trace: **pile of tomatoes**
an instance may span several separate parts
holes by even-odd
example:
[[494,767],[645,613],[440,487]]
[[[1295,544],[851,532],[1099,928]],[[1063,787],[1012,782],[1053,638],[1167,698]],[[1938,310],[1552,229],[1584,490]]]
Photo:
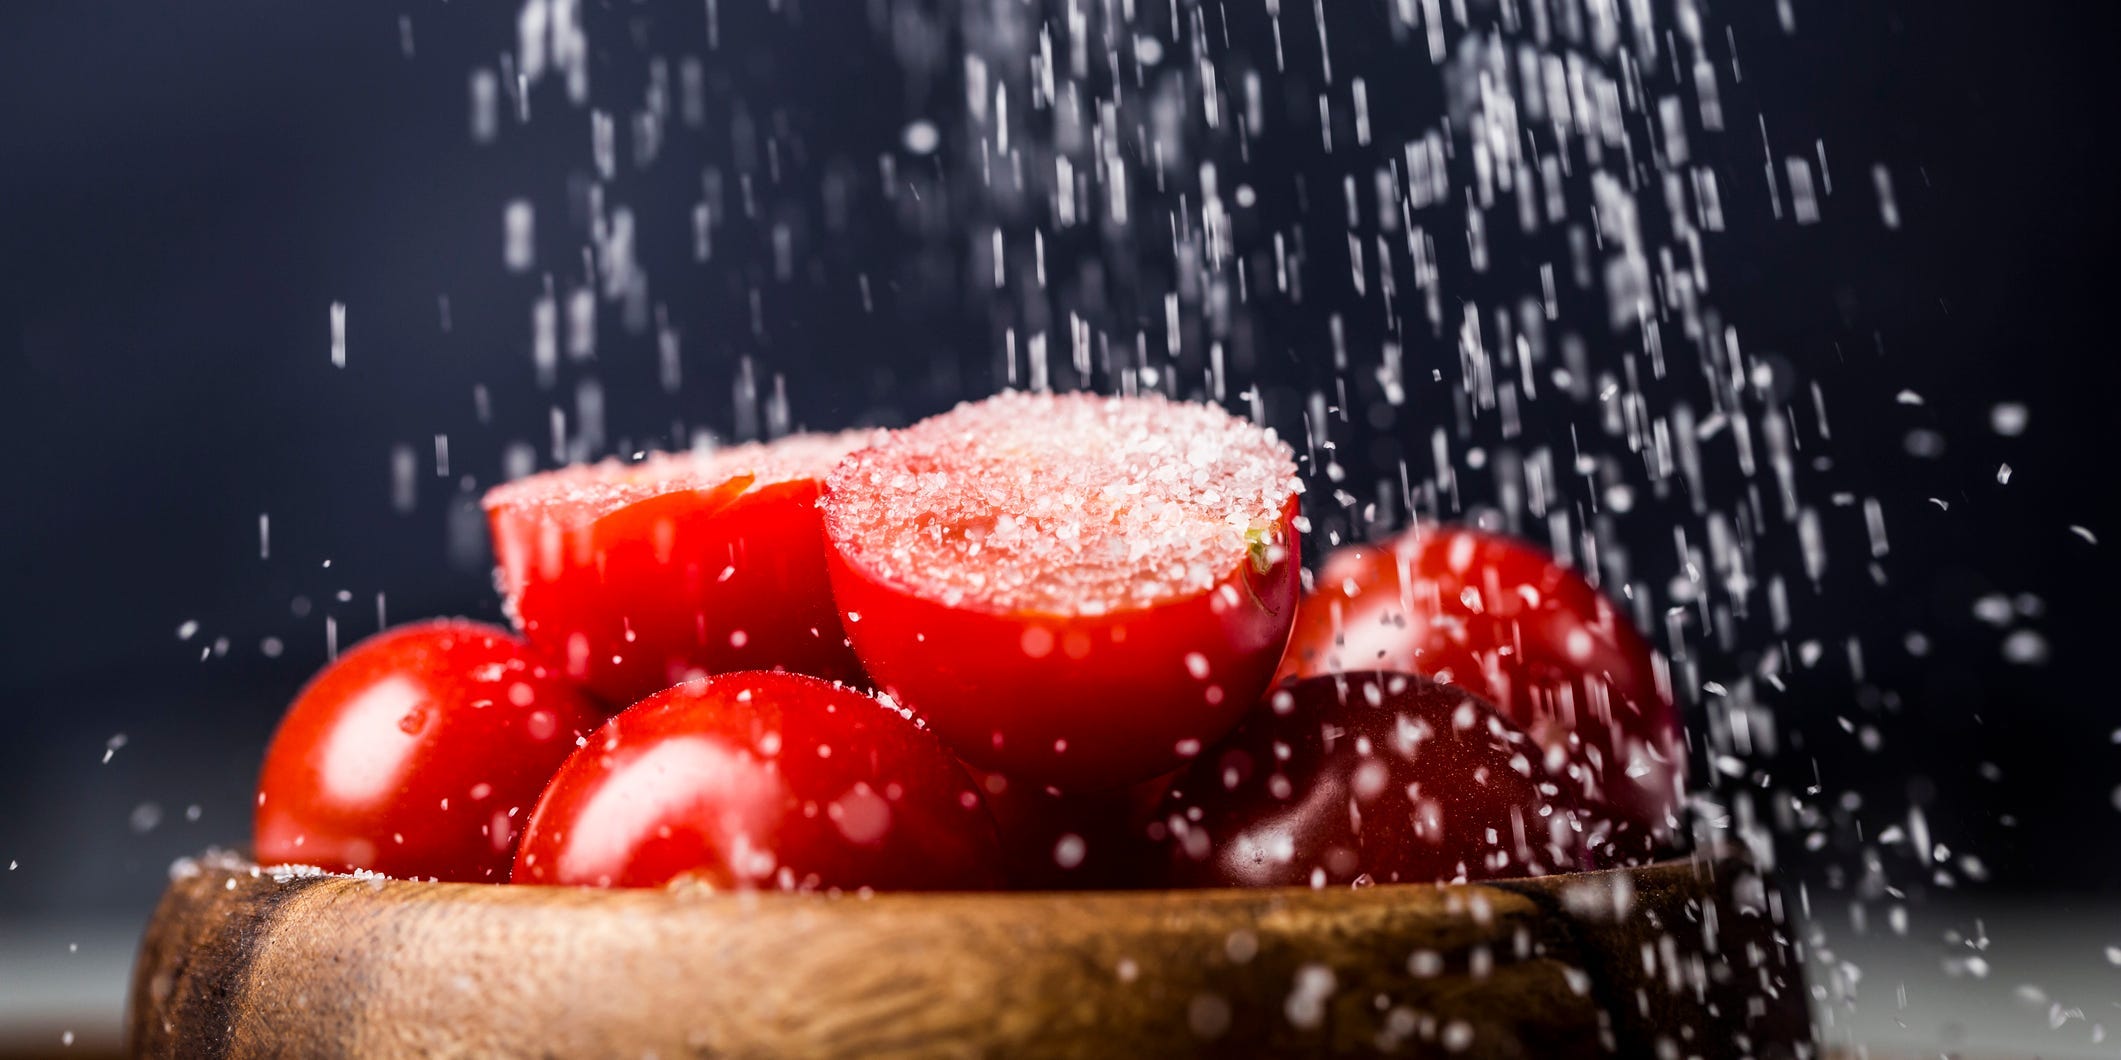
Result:
[[1508,877],[1639,862],[1671,848],[1677,833],[1686,754],[1664,669],[1625,615],[1592,585],[1533,546],[1477,530],[1428,526],[1326,556],[1309,594],[1300,594],[1298,486],[1292,453],[1269,433],[1212,407],[1153,398],[1002,394],[894,432],[857,432],[558,469],[499,487],[485,498],[511,631],[459,619],[418,623],[379,633],[328,665],[295,699],[267,751],[256,802],[258,860],[449,881],[823,890],[1108,886],[1335,885]]

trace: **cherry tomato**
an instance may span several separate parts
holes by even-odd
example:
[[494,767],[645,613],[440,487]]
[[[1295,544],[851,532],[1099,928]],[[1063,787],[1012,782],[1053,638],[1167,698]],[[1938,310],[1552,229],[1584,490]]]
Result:
[[1659,682],[1651,649],[1621,611],[1581,577],[1528,543],[1469,529],[1419,527],[1379,545],[1348,547],[1328,556],[1300,613],[1279,675],[1282,679],[1361,670],[1397,670],[1425,674],[1463,686],[1500,706],[1511,721],[1548,746],[1580,747],[1592,764],[1598,797],[1608,803],[1635,855],[1672,838],[1684,789],[1685,748],[1676,710]]
[[1161,813],[1169,835],[1171,882],[1182,886],[1248,886],[1450,881],[1526,876],[1581,867],[1580,766],[1558,751],[1552,758],[1489,706],[1460,688],[1408,674],[1358,673],[1307,679],[1277,688],[1222,746],[1193,764],[1174,784]]
[[1267,685],[1293,619],[1297,587],[1295,467],[1288,448],[1268,433],[1210,406],[1143,398],[1007,394],[930,418],[852,456],[828,477],[825,506],[832,585],[856,653],[875,681],[922,716],[966,762],[1026,782],[1077,791],[1123,786],[1170,770],[1224,733]]
[[874,437],[868,431],[831,436],[795,436],[765,445],[742,445],[706,454],[659,454],[637,463],[603,462],[542,473],[494,489],[485,499],[509,610],[526,636],[607,705],[618,708],[690,676],[743,669],[783,669],[850,681],[861,678],[832,602],[817,502],[822,474],[847,452]]
[[994,829],[972,784],[929,733],[899,709],[857,690],[794,673],[739,672],[692,680],[649,697],[615,717],[559,769],[531,817],[513,875],[514,882],[596,886],[657,886],[682,877],[724,888],[949,890],[994,887],[1001,881]]
[[1008,886],[1020,890],[1077,890],[1130,888],[1154,884],[1161,847],[1148,839],[1148,829],[1171,779],[1165,775],[1122,788],[1067,792],[1029,782],[1010,782],[1003,774],[974,772],[998,829]]
[[407,625],[365,640],[320,672],[293,702],[266,752],[258,791],[255,826],[256,855],[261,862],[315,865],[338,871],[366,869],[396,876],[496,882],[507,880],[518,832],[547,780],[603,716],[594,704],[548,670],[526,643],[498,628],[457,619]]

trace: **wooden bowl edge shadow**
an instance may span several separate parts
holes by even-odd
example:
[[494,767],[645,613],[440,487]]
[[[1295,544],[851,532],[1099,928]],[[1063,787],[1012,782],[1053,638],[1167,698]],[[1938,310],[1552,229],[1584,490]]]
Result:
[[508,1055],[552,1056],[1363,1055],[1449,1050],[1475,1057],[1653,1056],[1664,1042],[1697,1057],[1810,1057],[1814,1052],[1798,955],[1773,884],[1744,857],[1722,852],[1632,868],[1470,884],[1240,890],[910,894],[838,896],[514,887],[272,872],[227,856],[180,864],[140,944],[126,1011],[133,1055],[194,1057]]

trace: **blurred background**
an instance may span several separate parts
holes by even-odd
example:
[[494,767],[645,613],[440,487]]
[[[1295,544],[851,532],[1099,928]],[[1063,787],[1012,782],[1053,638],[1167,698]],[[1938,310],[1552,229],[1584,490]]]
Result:
[[[521,31],[518,6],[408,0],[399,6],[69,1],[0,6],[0,452],[8,453],[0,513],[0,761],[0,1050],[111,1048],[131,947],[174,858],[247,840],[254,770],[280,710],[329,653],[389,623],[444,613],[499,619],[476,498],[505,475],[571,458],[806,428],[904,422],[1008,383],[1004,327],[961,283],[966,239],[911,203],[947,158],[952,79],[907,61],[909,32],[889,5],[708,4],[717,37],[699,94],[719,135],[591,185],[604,148],[587,117],[518,124],[509,61]],[[1879,502],[1891,549],[1840,556],[1796,603],[1790,655],[1811,639],[1832,649],[1762,692],[1788,737],[1773,770],[1819,805],[1833,828],[1785,827],[1780,859],[1834,961],[1862,969],[1854,995],[1818,979],[1836,1040],[1978,1055],[2114,1056],[2121,1036],[2121,715],[2105,668],[2116,623],[2110,479],[2116,146],[2107,4],[1786,0],[1702,8],[1744,62],[1722,101],[1761,122],[1694,145],[1725,171],[1728,226],[1711,250],[1722,313],[1764,357],[1826,396],[1833,436],[1805,489]],[[654,56],[709,33],[698,7],[590,0],[591,69],[655,92]],[[631,251],[655,287],[599,299],[585,339],[575,328],[582,236],[606,189],[631,203]],[[1447,106],[1426,62],[1399,75],[1351,3],[1335,59],[1370,72],[1370,113],[1416,128]],[[1335,376],[1326,356],[1281,356],[1264,340],[1238,365],[1270,411],[1300,435],[1306,399]],[[1779,155],[1820,144],[1834,182],[1818,224],[1789,224],[1758,186]],[[1273,194],[1275,166],[1297,186],[1336,187],[1345,164],[1294,152],[1252,161],[1262,210],[1300,228],[1312,206]],[[1429,442],[1420,394],[1340,457],[1366,479]],[[702,262],[691,202],[752,203],[770,223],[721,227]],[[1262,334],[1321,336],[1335,296],[1323,292]],[[1914,821],[1949,851],[1908,858],[1884,835]],[[1704,675],[1752,667],[1759,644],[1706,658]],[[1405,516],[1320,520],[1345,538]],[[613,152],[643,150],[621,112]],[[662,84],[680,96],[690,75],[674,58]],[[551,84],[528,106],[568,107]],[[1638,550],[1670,547],[1637,524]],[[561,348],[540,352],[540,313]]]

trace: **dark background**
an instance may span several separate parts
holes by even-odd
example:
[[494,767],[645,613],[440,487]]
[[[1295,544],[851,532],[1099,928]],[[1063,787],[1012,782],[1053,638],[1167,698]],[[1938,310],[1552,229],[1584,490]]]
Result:
[[[327,615],[343,644],[374,630],[379,591],[392,621],[441,612],[498,617],[467,514],[511,439],[540,439],[549,400],[531,384],[525,337],[535,281],[500,269],[502,201],[551,191],[549,175],[583,154],[581,124],[480,149],[467,136],[466,71],[513,43],[510,11],[414,2],[412,56],[391,7],[194,0],[187,3],[15,3],[0,14],[0,640],[0,919],[144,914],[172,857],[246,839],[254,768],[278,711],[325,656]],[[1921,804],[1941,842],[1979,854],[2000,891],[2094,894],[2121,888],[2121,719],[2109,673],[2120,527],[2111,521],[2116,203],[2109,5],[1922,2],[1797,5],[1799,32],[1784,39],[1761,12],[1742,38],[1778,41],[1747,56],[1749,84],[1769,85],[1785,145],[1825,138],[1847,192],[1812,229],[1737,224],[1718,254],[1724,307],[1750,338],[1823,383],[1835,413],[1837,483],[1884,500],[1892,533],[1887,582],[1813,607],[1867,639],[1870,690],[1831,670],[1805,677],[1781,706],[1831,792],[1860,791],[1871,835]],[[797,420],[822,428],[918,415],[992,386],[983,359],[902,318],[882,324],[845,303],[774,314],[762,367],[787,373]],[[896,74],[860,24],[838,33],[816,15],[804,42],[743,68],[854,140],[898,129]],[[652,362],[600,363],[615,441],[667,438],[673,411],[727,432],[736,344],[693,333],[680,394],[659,391]],[[2044,666],[2007,662],[2002,629],[1976,618],[1974,600],[1995,592],[2015,600],[2008,629],[2035,629],[2051,648]],[[1886,230],[1866,186],[1872,161],[1895,173],[1903,227]],[[1889,717],[1876,753],[1837,735],[1836,715]],[[391,451],[416,455],[417,505],[393,508]],[[349,305],[348,367],[328,363],[331,303]],[[2015,439],[1989,429],[1995,402],[2025,402],[2031,425]],[[1941,458],[1909,456],[1903,439],[1919,427],[1944,436]],[[1795,864],[1807,876],[1857,857],[1838,847]],[[433,474],[433,434],[451,434],[452,476]],[[849,254],[893,251],[892,237],[872,231]],[[1894,649],[1913,628],[1931,641],[1925,657]],[[472,388],[487,385],[493,422],[478,423]],[[260,558],[259,514],[271,518],[271,555]]]

